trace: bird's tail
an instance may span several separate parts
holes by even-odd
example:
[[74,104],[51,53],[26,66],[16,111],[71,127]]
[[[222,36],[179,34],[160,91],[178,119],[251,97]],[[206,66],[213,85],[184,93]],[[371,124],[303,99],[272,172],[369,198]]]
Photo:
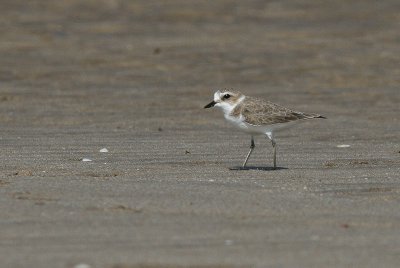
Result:
[[317,114],[304,114],[307,119],[312,119],[316,118],[327,119],[327,117]]

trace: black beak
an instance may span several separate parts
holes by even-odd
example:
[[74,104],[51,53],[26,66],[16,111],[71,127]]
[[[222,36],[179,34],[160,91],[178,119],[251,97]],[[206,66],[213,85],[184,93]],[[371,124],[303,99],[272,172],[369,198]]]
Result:
[[204,107],[205,108],[210,108],[214,106],[215,106],[216,102],[214,101],[211,102]]

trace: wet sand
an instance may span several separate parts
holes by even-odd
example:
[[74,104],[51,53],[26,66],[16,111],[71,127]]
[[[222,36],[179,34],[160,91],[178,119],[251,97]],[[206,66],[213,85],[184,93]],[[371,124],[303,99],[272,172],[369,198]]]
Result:
[[[0,10],[0,147],[2,151],[0,175],[0,258],[3,267],[76,267],[81,264],[97,267],[125,268],[144,267],[397,267],[400,262],[400,143],[399,93],[400,75],[400,4],[396,1],[298,1],[265,2],[261,1],[4,1]],[[297,110],[323,114],[329,119],[308,121],[277,134],[279,170],[272,171],[272,147],[263,137],[256,139],[256,148],[249,162],[250,170],[229,170],[242,164],[251,140],[226,123],[219,111],[201,109],[210,101],[214,91],[220,88],[234,88],[252,96],[261,97]],[[98,151],[107,147],[108,153]],[[351,145],[341,149],[337,145]],[[92,162],[81,162],[88,157]]]

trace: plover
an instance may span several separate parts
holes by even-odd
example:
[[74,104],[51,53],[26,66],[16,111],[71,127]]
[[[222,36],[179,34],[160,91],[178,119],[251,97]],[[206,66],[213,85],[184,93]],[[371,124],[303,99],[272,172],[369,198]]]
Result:
[[218,107],[222,109],[225,119],[230,122],[241,130],[251,135],[251,141],[250,150],[248,153],[242,166],[245,168],[249,158],[255,146],[254,139],[254,135],[266,135],[272,143],[273,149],[273,165],[276,170],[276,144],[273,133],[278,130],[287,127],[292,123],[307,119],[320,118],[325,118],[324,116],[317,114],[306,113],[295,111],[273,103],[260,99],[246,96],[238,91],[229,90],[219,91],[219,90],[214,93],[214,100],[207,104],[204,108]]

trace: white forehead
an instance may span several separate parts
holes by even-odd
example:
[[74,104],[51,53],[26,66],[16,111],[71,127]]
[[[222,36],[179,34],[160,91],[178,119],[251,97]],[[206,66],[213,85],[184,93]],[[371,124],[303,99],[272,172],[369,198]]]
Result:
[[220,95],[221,97],[221,93],[219,90],[215,92],[214,95],[214,101],[217,101],[221,99]]
[[227,93],[232,94],[230,95],[234,95],[235,94],[227,90],[223,90],[222,92],[219,90],[215,92],[214,95],[214,101],[217,101],[222,99],[221,97]]

